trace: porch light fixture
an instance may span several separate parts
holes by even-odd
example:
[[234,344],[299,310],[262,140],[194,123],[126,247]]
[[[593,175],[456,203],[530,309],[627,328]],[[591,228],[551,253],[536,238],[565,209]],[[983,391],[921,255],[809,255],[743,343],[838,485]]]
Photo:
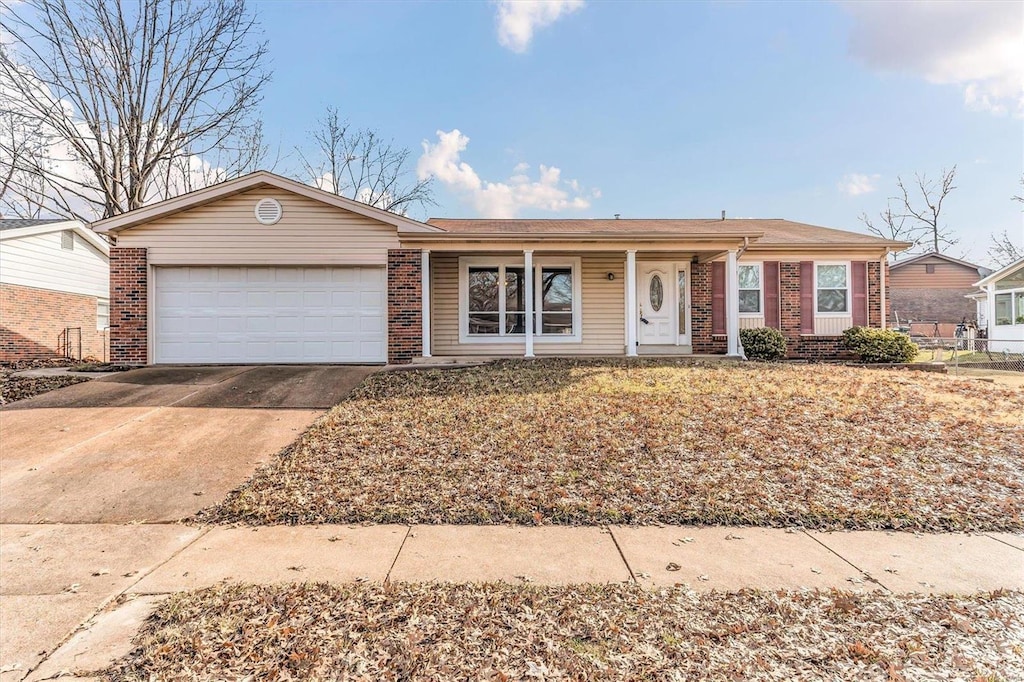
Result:
[[615,278],[615,273],[613,272],[608,272],[607,275],[607,279],[612,282]]

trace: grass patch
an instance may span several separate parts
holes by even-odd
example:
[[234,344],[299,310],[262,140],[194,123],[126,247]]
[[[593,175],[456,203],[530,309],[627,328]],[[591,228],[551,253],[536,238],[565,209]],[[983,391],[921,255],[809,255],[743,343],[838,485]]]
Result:
[[509,361],[464,370],[378,373],[308,430],[299,441],[218,506],[201,514],[201,520],[258,524],[377,523],[741,524],[827,528],[946,530],[1021,530],[1024,524],[1024,395],[1018,390],[918,373],[884,372],[839,366],[743,365],[685,366],[665,361],[599,362],[547,360]]
[[222,585],[203,591],[173,595],[161,605],[136,638],[134,651],[104,674],[111,680],[185,679],[311,679],[440,680],[444,679],[673,680],[691,679],[812,680],[1022,679],[1024,672],[1024,593],[1002,592],[969,596],[884,595],[880,593],[755,591],[698,594],[677,588],[650,592],[629,584],[564,587],[430,584],[354,585],[301,584],[268,586]]

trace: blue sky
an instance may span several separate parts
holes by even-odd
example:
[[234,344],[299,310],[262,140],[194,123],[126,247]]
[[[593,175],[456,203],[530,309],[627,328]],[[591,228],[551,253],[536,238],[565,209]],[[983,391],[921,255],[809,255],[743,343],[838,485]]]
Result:
[[859,230],[858,214],[881,210],[896,188],[896,175],[939,174],[942,168],[958,164],[958,188],[948,200],[948,222],[963,241],[947,252],[984,262],[989,234],[1005,230],[1024,243],[1021,204],[1009,201],[1020,189],[1024,143],[1021,114],[1022,74],[1017,61],[1024,4],[944,5],[582,2],[569,0],[541,10],[481,2],[391,2],[387,3],[257,2],[255,6],[268,39],[274,79],[265,92],[264,121],[269,136],[287,154],[330,104],[354,125],[376,128],[413,152],[410,171],[434,175],[438,205],[428,213],[448,216],[507,215],[530,217],[712,217],[724,209],[732,216],[783,218]]

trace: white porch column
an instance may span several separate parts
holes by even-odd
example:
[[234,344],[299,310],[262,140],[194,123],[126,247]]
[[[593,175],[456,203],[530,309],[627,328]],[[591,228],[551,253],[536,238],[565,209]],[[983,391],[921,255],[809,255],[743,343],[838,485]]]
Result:
[[727,352],[728,356],[740,356],[739,335],[739,314],[737,250],[729,250],[727,257],[725,278],[726,276],[726,316]]
[[431,358],[431,352],[430,343],[431,335],[430,321],[431,319],[430,300],[431,296],[430,287],[430,251],[425,248],[422,252],[421,275],[421,315],[422,349],[421,354],[423,358]]
[[626,334],[626,355],[632,357],[637,356],[638,319],[637,310],[636,269],[636,250],[626,250],[625,286]]
[[525,357],[530,358],[535,357],[534,350],[534,284],[533,261],[533,250],[524,250],[525,292]]
[[987,338],[990,340],[995,336],[996,312],[995,299],[995,283],[993,282],[986,286],[986,304],[988,311],[986,325]]

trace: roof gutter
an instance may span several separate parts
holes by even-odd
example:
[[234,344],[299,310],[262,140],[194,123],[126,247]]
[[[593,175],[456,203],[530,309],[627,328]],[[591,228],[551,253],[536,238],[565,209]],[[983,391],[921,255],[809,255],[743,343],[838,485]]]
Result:
[[700,241],[719,242],[730,239],[743,239],[746,245],[752,239],[757,239],[763,236],[763,232],[725,233],[695,233],[682,235],[674,233],[657,232],[653,233],[630,232],[602,233],[533,233],[529,232],[507,233],[479,233],[457,232],[425,233],[402,233],[402,238],[406,241],[445,241],[449,240],[474,241],[622,241],[636,240],[657,241]]

